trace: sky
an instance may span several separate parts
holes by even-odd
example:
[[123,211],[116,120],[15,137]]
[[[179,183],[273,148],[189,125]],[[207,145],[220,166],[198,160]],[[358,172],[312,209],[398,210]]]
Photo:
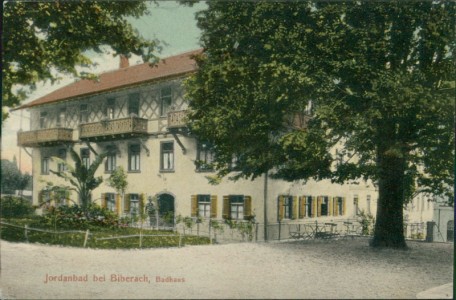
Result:
[[[199,42],[200,30],[196,27],[195,13],[200,10],[206,7],[204,3],[198,3],[193,5],[193,7],[183,6],[174,1],[156,1],[156,3],[150,1],[149,6],[150,15],[141,17],[140,19],[128,19],[143,37],[160,41],[161,53],[156,53],[158,57],[165,57],[181,53],[199,48]],[[21,128],[25,131],[30,129],[29,123],[30,121],[28,112],[25,110],[11,112],[9,118],[3,123],[2,130],[1,158],[12,160],[15,155],[21,171],[31,173],[32,169],[30,156],[23,150],[17,146],[17,133]],[[59,82],[53,85],[46,83],[38,84],[35,92],[30,95],[24,103],[32,101],[68,84],[74,82],[74,78],[66,76]],[[90,58],[97,63],[96,67],[89,69],[95,73],[101,73],[118,68],[119,58],[111,55],[93,56]],[[139,57],[131,57],[130,66],[141,62]]]

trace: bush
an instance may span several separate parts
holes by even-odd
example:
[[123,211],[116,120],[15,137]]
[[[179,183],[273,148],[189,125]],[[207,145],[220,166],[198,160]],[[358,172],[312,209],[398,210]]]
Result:
[[34,209],[31,203],[27,200],[19,197],[11,196],[3,196],[1,199],[1,217],[5,218],[18,217],[23,217],[30,216],[34,214]]
[[119,217],[113,212],[94,204],[91,204],[88,208],[87,214],[84,212],[81,206],[77,205],[69,206],[60,206],[56,208],[52,206],[47,209],[42,217],[41,223],[46,226],[74,229],[89,229],[92,227],[105,227],[110,228],[119,226]]

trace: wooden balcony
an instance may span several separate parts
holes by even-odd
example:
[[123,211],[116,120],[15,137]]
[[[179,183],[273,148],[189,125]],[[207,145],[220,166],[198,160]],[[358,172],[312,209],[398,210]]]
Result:
[[84,124],[80,124],[79,138],[82,140],[104,140],[117,139],[128,138],[145,135],[147,134],[147,119],[140,118],[136,117],[128,117],[128,118],[109,120],[103,120],[99,122]]
[[18,132],[18,136],[17,138],[18,142],[18,146],[28,147],[50,146],[64,143],[73,142],[73,129],[63,128],[52,128],[50,129],[44,129],[32,131],[26,131]]
[[184,128],[187,127],[187,113],[186,109],[181,111],[173,111],[168,113],[168,119],[167,128],[170,129]]
[[301,112],[296,112],[289,114],[284,120],[284,126],[294,129],[298,129],[302,130],[307,128],[309,121],[313,118],[309,114]]

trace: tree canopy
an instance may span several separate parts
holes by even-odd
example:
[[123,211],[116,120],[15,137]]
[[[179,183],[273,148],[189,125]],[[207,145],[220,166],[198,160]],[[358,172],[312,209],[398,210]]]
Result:
[[16,190],[22,191],[27,188],[31,180],[31,176],[28,173],[22,174],[18,168],[16,162],[15,158],[11,161],[4,159],[1,160],[1,194],[14,194]]
[[154,42],[143,39],[128,22],[125,17],[138,17],[147,13],[146,1],[43,1],[30,2],[24,1],[5,1],[3,5],[2,54],[2,98],[3,118],[7,118],[7,113],[4,107],[14,108],[25,98],[29,89],[33,90],[37,82],[49,80],[53,83],[58,78],[59,74],[69,74],[79,77],[90,76],[90,74],[82,74],[77,71],[76,66],[83,66],[91,63],[86,51],[91,50],[100,53],[104,50],[102,46],[110,46],[115,53],[127,55],[134,54],[142,56],[145,61],[153,59],[152,51],[155,47]]
[[[405,247],[402,206],[418,192],[451,196],[453,181],[453,120],[455,84],[455,3],[445,1],[333,2],[296,1],[283,3],[258,2],[208,2],[208,9],[198,15],[198,25],[203,31],[201,41],[205,51],[198,59],[199,71],[187,82],[191,109],[191,130],[198,138],[214,145],[215,165],[221,175],[234,174],[234,178],[254,178],[269,170],[276,177],[288,180],[329,178],[336,183],[371,179],[380,189],[373,246]],[[312,117],[304,126],[290,126],[289,117],[309,112]]]

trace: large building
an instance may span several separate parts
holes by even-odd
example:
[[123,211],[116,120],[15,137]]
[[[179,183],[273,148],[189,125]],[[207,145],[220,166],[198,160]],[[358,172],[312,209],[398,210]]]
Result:
[[[48,188],[49,181],[56,185],[69,185],[49,171],[64,168],[51,158],[56,157],[70,161],[69,146],[79,153],[84,164],[90,165],[97,153],[108,152],[107,158],[96,174],[107,179],[116,167],[122,166],[128,174],[128,187],[124,198],[120,197],[113,188],[104,183],[93,192],[92,197],[94,202],[114,211],[121,216],[129,215],[153,198],[160,214],[173,225],[176,216],[199,216],[204,218],[242,220],[254,218],[257,223],[296,223],[306,221],[334,222],[355,218],[360,211],[375,215],[378,192],[371,182],[339,185],[327,181],[289,182],[269,179],[265,187],[265,179],[231,181],[224,179],[217,185],[209,184],[207,177],[216,174],[208,167],[212,159],[211,147],[198,141],[188,131],[185,120],[187,105],[182,80],[198,69],[192,57],[198,50],[167,58],[152,66],[148,63],[130,66],[127,58],[121,58],[119,69],[101,74],[97,80],[79,80],[21,107],[30,111],[30,131],[18,132],[18,146],[32,148],[33,176],[33,203],[37,204],[50,199],[57,205],[70,199],[77,202],[77,195],[69,193],[51,193]],[[420,206],[421,211],[411,211],[412,219],[422,222],[432,218],[432,207],[426,202]]]

